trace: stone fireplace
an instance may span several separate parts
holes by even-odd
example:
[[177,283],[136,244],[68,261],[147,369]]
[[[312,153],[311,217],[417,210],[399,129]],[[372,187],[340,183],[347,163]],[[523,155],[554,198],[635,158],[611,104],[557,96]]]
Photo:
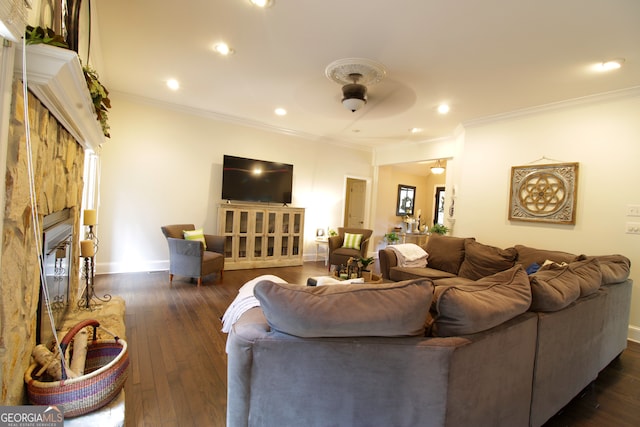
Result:
[[[78,81],[85,82],[77,58],[70,57],[63,66],[63,78],[69,76],[77,82],[70,85],[56,83],[49,85],[33,78],[27,92],[35,195],[38,215],[32,216],[26,144],[23,85],[18,64],[12,83],[10,112],[2,111],[2,115],[9,114],[5,177],[5,203],[2,221],[2,240],[0,272],[0,401],[5,405],[18,405],[27,403],[23,376],[30,363],[32,349],[37,344],[37,334],[48,335],[43,326],[45,313],[40,314],[40,277],[37,248],[42,241],[42,234],[37,240],[38,231],[45,231],[52,246],[44,250],[51,256],[45,262],[47,275],[60,268],[65,270],[65,278],[52,284],[67,292],[58,295],[56,304],[68,299],[70,309],[76,303],[81,290],[79,244],[81,230],[79,218],[82,207],[83,179],[87,132],[83,123],[74,119],[75,110],[87,99],[84,115],[91,119],[86,121],[96,129],[89,132],[95,147],[104,141],[99,124],[94,117],[88,92],[79,96],[80,101],[59,99],[71,96],[70,86],[82,88]],[[68,57],[68,51],[61,49],[52,50],[39,47],[33,51],[45,53],[40,56]],[[36,58],[29,62],[40,68],[35,75],[58,67],[40,63]],[[66,103],[72,107],[54,108]],[[21,52],[16,48],[18,59]],[[57,94],[58,87],[63,89]]]

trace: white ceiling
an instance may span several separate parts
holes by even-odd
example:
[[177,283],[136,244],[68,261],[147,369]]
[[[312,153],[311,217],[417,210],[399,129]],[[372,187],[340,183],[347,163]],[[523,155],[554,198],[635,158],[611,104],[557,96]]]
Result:
[[[457,125],[480,118],[586,96],[640,86],[640,0],[391,0],[276,0],[272,8],[260,9],[243,0],[110,0],[91,3],[97,18],[91,50],[100,54],[95,65],[108,89],[210,113],[213,117],[317,139],[322,138],[371,147],[452,136]],[[353,114],[341,105],[341,86],[325,77],[325,66],[342,58],[366,58],[384,64],[388,74],[382,82],[369,87],[368,105]],[[592,64],[612,58],[626,58],[622,69],[607,74],[592,72]],[[236,52],[225,58],[213,52],[212,45],[225,40]],[[176,92],[169,91],[164,83],[170,78],[179,79],[182,87]],[[444,100],[452,106],[448,116],[439,115],[435,107]],[[282,118],[274,114],[275,107],[285,107],[289,113]],[[423,133],[411,134],[409,128],[423,128]]]

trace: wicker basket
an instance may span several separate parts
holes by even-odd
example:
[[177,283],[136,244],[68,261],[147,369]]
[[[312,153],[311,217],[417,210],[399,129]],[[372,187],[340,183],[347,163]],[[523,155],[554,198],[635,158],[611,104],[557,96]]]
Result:
[[[126,341],[117,337],[113,339],[103,340],[96,339],[96,332],[99,322],[95,320],[85,320],[74,327],[66,334],[61,343],[61,349],[64,354],[74,335],[87,326],[93,326],[93,338],[88,345],[85,366],[85,374],[75,378],[65,379],[58,381],[42,381],[32,376],[39,368],[38,364],[32,364],[25,373],[25,380],[30,403],[37,405],[55,405],[63,411],[66,417],[72,417],[82,415],[98,409],[107,404],[119,394],[127,378],[129,361]],[[66,378],[63,365],[63,378]]]

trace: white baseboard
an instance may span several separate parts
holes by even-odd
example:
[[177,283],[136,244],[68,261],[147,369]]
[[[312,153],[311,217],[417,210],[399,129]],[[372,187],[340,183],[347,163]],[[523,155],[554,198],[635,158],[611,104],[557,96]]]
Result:
[[640,327],[632,325],[629,325],[628,339],[632,341],[639,342],[640,344]]
[[169,271],[169,260],[162,260],[160,261],[148,261],[140,264],[122,263],[96,263],[96,275],[105,274],[130,273],[141,272],[164,271]]

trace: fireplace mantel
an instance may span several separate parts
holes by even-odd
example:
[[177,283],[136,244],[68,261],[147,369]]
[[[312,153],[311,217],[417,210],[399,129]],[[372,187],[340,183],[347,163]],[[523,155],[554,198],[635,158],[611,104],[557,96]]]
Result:
[[[48,45],[27,45],[26,50],[26,66],[27,86],[34,94],[83,147],[95,151],[105,140],[101,126],[95,115],[95,111],[80,62],[76,53],[70,50]],[[22,45],[17,43],[14,71],[17,77],[22,79],[23,70]]]

